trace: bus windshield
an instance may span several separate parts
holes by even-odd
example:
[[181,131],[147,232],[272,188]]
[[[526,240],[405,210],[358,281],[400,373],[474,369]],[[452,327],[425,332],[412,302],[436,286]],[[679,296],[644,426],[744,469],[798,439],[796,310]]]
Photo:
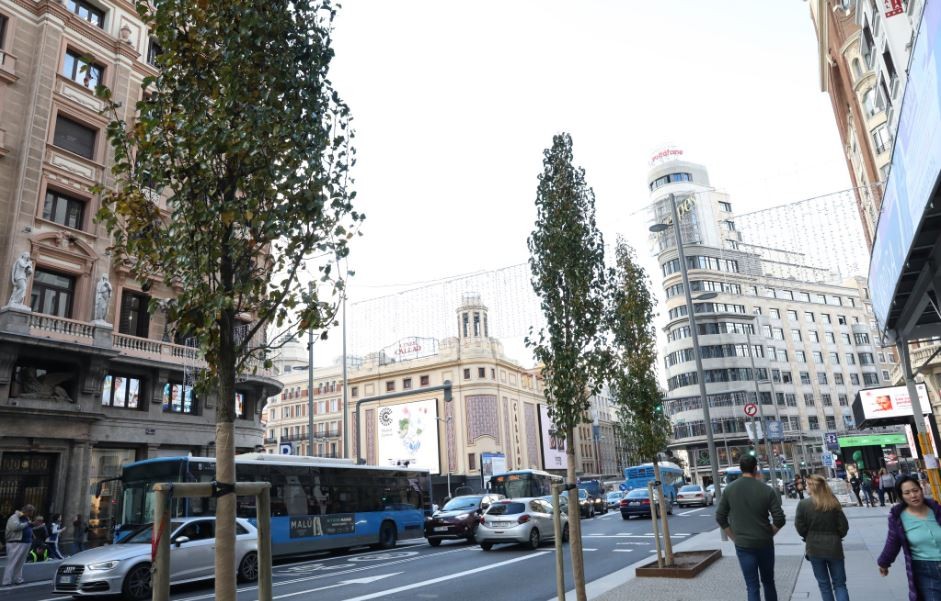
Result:
[[545,496],[552,493],[551,484],[556,481],[561,482],[563,478],[545,472],[531,471],[513,472],[493,476],[490,481],[490,487],[492,492],[504,495],[507,499]]

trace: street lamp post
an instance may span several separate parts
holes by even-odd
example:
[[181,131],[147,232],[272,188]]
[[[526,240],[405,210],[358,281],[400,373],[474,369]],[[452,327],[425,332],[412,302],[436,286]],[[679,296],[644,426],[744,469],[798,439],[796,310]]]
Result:
[[444,435],[445,435],[447,462],[447,483],[448,497],[451,498],[451,452],[450,441],[448,435],[448,427],[453,417],[449,415],[445,418],[436,417],[437,420],[445,422],[446,426]]
[[[708,453],[710,461],[711,473],[716,496],[721,495],[721,484],[719,480],[719,468],[705,383],[694,308],[689,281],[686,259],[683,247],[683,242],[675,196],[672,192],[669,197],[678,258],[682,277],[693,346],[704,419]],[[654,232],[663,232],[670,226],[662,223],[652,225],[650,230]]]
[[[769,464],[769,473],[773,489],[777,492],[778,490],[774,456],[773,456],[764,413],[756,367],[754,357],[754,352],[749,329],[746,329],[746,337],[750,362],[755,385],[756,397],[759,413],[759,419],[762,427],[762,431],[765,441],[765,449]],[[758,442],[758,433],[756,430],[755,435],[755,443],[757,448]],[[772,402],[776,401],[772,396]]]

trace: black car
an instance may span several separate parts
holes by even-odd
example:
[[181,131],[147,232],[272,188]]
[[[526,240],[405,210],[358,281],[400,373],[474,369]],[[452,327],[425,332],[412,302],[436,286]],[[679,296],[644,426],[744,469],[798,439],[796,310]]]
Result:
[[449,539],[466,540],[473,543],[481,514],[495,501],[503,499],[503,494],[489,494],[465,495],[455,497],[449,501],[439,510],[425,520],[424,529],[425,536],[431,546],[439,546],[442,540]]
[[592,517],[596,514],[606,514],[608,510],[607,504],[603,494],[596,494],[588,488],[579,486],[578,492],[579,496],[579,503],[582,517],[587,518]]
[[[643,488],[638,488],[629,492],[621,499],[619,508],[621,515],[624,520],[628,520],[632,517],[651,517],[651,500],[647,489]],[[666,499],[667,512],[668,516],[673,514],[672,502],[668,499]],[[660,508],[658,503],[654,508],[657,517],[660,517]]]

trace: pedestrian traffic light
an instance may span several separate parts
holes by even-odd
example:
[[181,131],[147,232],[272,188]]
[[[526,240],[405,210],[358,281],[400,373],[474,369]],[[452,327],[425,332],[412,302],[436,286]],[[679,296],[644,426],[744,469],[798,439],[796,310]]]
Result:
[[663,411],[663,406],[662,402],[659,402],[654,405],[654,410],[655,414],[660,415],[662,415]]
[[749,449],[749,454],[754,457],[755,455],[756,457],[756,453],[755,449],[751,449],[750,451]]

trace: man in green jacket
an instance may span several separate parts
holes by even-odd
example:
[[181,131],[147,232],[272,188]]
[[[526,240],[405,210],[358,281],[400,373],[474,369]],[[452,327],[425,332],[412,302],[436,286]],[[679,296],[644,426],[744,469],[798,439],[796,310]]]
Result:
[[748,601],[761,601],[760,589],[764,589],[765,601],[777,601],[774,579],[774,548],[773,537],[785,524],[785,517],[777,495],[773,489],[757,478],[757,459],[750,455],[744,455],[740,462],[742,476],[723,490],[716,513],[717,522],[735,544],[737,554],[746,585]]

